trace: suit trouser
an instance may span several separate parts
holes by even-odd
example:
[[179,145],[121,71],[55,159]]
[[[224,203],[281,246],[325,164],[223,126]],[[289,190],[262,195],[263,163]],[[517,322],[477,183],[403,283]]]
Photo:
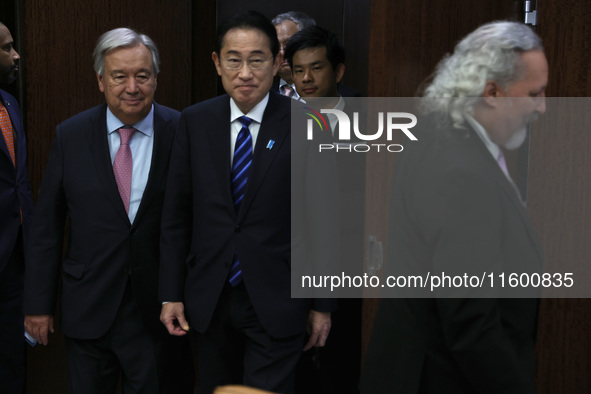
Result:
[[196,348],[201,394],[210,394],[218,385],[233,384],[243,384],[251,387],[284,393],[293,393],[295,368],[302,351],[304,339],[304,326],[301,334],[286,338],[275,338],[269,335],[261,325],[243,283],[234,287],[226,285],[219,300],[211,322],[206,332],[196,334]]
[[22,233],[20,229],[17,241],[7,264],[0,274],[0,393],[22,393],[24,389],[25,375],[25,365],[24,358],[25,352],[23,307],[24,259]]
[[175,393],[192,394],[194,387],[194,373],[189,342],[186,338],[167,337],[156,338],[146,328],[132,296],[131,284],[128,282],[122,302],[114,322],[108,332],[101,338],[90,340],[75,339],[66,337],[69,368],[68,394],[115,394],[120,375],[124,393]]

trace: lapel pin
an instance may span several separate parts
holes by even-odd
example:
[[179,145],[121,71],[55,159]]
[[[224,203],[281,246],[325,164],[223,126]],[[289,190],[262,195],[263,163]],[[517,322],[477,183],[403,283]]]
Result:
[[275,141],[273,140],[269,140],[269,141],[266,147],[267,149],[271,150],[274,145]]

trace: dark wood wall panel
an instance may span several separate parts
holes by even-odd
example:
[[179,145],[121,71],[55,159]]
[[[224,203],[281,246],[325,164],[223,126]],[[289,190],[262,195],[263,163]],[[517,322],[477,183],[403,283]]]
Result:
[[[589,107],[588,101],[575,103],[559,110],[565,114],[545,127],[535,124],[532,128],[529,182],[529,211],[544,246],[545,262],[550,271],[565,272],[569,266],[588,265],[591,260],[591,248],[588,243],[591,238],[591,180],[589,176],[591,143]],[[538,347],[538,386],[541,393],[554,393],[559,394],[591,392],[591,308],[591,299],[546,299],[542,303]],[[550,75],[547,96],[562,97],[591,97],[591,8],[584,2],[572,0],[538,0],[539,20],[537,31],[543,39],[549,63]],[[581,122],[573,122],[577,116],[581,120],[581,113],[586,115],[586,127],[581,127]],[[553,111],[558,110],[549,105],[546,117],[554,119]]]
[[587,97],[591,95],[591,9],[588,3],[575,0],[538,0],[538,7],[539,11],[537,31],[543,40],[549,62],[550,74],[547,96],[566,97]]
[[364,96],[369,96],[367,91],[369,66],[371,59],[369,55],[370,10],[369,1],[360,0],[344,0],[343,30],[342,35],[344,45],[346,49],[346,69],[343,83],[356,89]]
[[192,97],[191,104],[196,103],[216,96],[216,88],[217,74],[211,56],[214,49],[216,24],[216,1],[208,1],[192,0],[193,5],[191,34],[192,40],[192,64]]
[[[544,246],[545,266],[548,272],[575,272],[574,279],[577,283],[589,283],[588,265],[591,260],[591,249],[588,242],[591,237],[591,183],[588,170],[591,166],[591,136],[588,131],[591,118],[589,110],[589,98],[571,98],[567,100],[553,100],[548,102],[548,111],[543,121],[533,127],[532,144],[529,184],[530,192],[529,211]],[[588,371],[591,361],[591,304],[589,299],[543,299],[540,313],[538,337],[538,386],[541,393],[574,393],[591,392],[591,375]]]
[[395,1],[377,0],[371,2],[371,12],[370,51],[371,67],[369,73],[369,96],[382,97],[414,97],[419,86],[433,71],[436,65],[443,55],[452,51],[457,41],[483,23],[499,19],[515,18],[516,2],[512,0],[494,1],[462,0],[436,0],[432,1],[422,0],[401,0]]

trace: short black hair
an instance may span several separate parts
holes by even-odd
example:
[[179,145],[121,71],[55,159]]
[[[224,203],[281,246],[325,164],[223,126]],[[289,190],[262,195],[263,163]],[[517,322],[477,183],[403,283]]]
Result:
[[229,30],[240,28],[243,29],[254,29],[259,30],[265,34],[269,39],[270,45],[270,49],[274,58],[276,57],[279,52],[279,44],[276,29],[268,18],[257,11],[250,10],[241,12],[227,19],[219,25],[216,35],[217,37],[215,51],[219,55],[222,47],[224,38]]
[[344,64],[345,60],[345,51],[344,47],[340,42],[335,34],[317,25],[303,29],[292,36],[289,40],[285,49],[284,55],[290,65],[293,69],[293,57],[297,51],[310,48],[326,47],[326,56],[334,70],[340,64]]

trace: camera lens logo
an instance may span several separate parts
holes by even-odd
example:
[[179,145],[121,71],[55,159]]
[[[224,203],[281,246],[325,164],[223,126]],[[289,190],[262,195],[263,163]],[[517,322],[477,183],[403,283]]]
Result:
[[[309,107],[305,107],[305,109],[312,112],[313,113],[307,112],[304,113],[309,116],[314,120],[315,120],[318,125],[319,126],[321,131],[325,131],[324,130],[325,127],[328,132],[329,128],[327,122],[321,114],[315,110]],[[308,127],[308,138],[310,141],[311,137],[311,129],[312,128]],[[324,124],[324,129],[323,127]]]

